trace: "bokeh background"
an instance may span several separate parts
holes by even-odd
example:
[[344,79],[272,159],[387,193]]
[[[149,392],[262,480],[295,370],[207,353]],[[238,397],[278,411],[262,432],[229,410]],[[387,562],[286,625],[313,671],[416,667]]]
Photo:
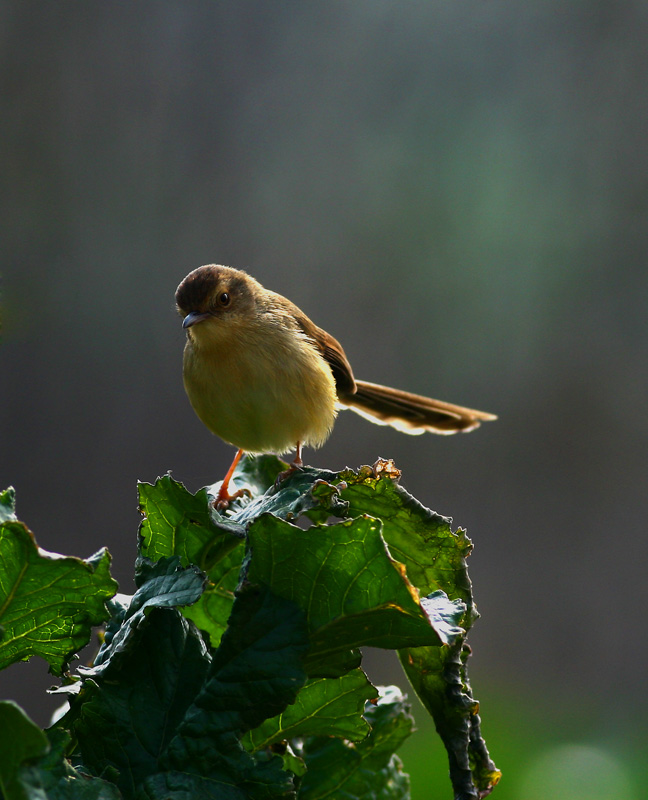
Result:
[[[136,484],[170,471],[193,491],[222,477],[233,451],[202,428],[183,394],[180,371],[183,336],[173,303],[174,289],[188,270],[211,261],[247,269],[264,284],[288,296],[343,343],[358,376],[498,413],[500,419],[465,437],[407,437],[343,413],[329,442],[306,461],[332,469],[394,457],[410,493],[467,529],[476,546],[469,565],[481,618],[470,635],[472,688],[482,703],[483,733],[504,776],[494,798],[640,799],[646,779],[646,589],[648,200],[648,5],[642,0],[487,0],[219,2],[59,3],[6,0],[0,5],[3,335],[0,351],[1,485],[17,489],[18,512],[45,549],[85,557],[107,544],[123,591],[130,591],[138,522]],[[444,752],[418,705],[419,730],[401,754],[412,777],[414,800],[451,797]],[[57,702],[43,693],[53,680],[37,660],[0,673],[0,696],[17,698],[42,725]],[[367,662],[371,678],[404,684],[396,661],[374,651]]]

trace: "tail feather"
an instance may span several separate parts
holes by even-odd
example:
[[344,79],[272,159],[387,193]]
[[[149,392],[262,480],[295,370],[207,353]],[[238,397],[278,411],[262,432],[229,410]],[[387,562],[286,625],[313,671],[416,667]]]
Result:
[[467,432],[479,427],[482,421],[490,421],[498,418],[492,414],[447,403],[407,392],[367,382],[356,380],[356,392],[339,398],[340,405],[347,407],[375,423],[390,426],[409,434],[420,434],[426,432],[441,434],[451,434],[459,432]]

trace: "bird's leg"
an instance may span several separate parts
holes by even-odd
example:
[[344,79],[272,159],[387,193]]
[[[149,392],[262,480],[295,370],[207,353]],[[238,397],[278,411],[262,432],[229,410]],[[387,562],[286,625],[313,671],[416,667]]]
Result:
[[221,484],[218,494],[213,504],[216,510],[222,510],[228,507],[230,501],[244,495],[250,496],[249,490],[245,488],[238,490],[231,494],[228,491],[230,481],[237,465],[244,453],[243,449],[239,449]]
[[295,456],[290,466],[293,471],[303,468],[302,451],[302,446],[301,442],[297,442],[296,447]]
[[278,474],[274,485],[277,486],[286,478],[296,471],[303,469],[302,450],[302,446],[301,442],[297,442],[296,445],[295,456],[288,469]]

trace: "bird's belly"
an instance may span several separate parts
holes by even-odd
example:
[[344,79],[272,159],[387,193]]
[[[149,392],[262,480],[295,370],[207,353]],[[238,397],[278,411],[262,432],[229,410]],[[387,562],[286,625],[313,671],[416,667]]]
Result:
[[203,357],[198,357],[191,347],[185,351],[184,377],[185,388],[196,414],[209,429],[225,441],[250,453],[285,452],[293,448],[297,442],[318,446],[326,440],[334,422],[336,393],[329,367],[319,358],[302,359],[298,364],[293,358],[269,357],[249,359],[239,349],[237,354],[210,360],[206,363]]

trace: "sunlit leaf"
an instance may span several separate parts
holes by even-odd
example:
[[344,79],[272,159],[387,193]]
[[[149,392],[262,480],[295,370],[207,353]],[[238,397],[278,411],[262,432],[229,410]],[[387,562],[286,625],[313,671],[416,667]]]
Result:
[[382,538],[380,521],[369,517],[361,517],[327,526],[317,526],[305,530],[265,513],[250,526],[247,536],[251,555],[247,577],[250,582],[269,586],[275,594],[295,602],[307,615],[312,645],[309,661],[311,677],[318,674],[316,665],[330,654],[363,646],[391,648],[440,643],[439,637],[421,606],[416,591],[408,581],[401,566],[391,558]]
[[193,495],[180,483],[165,475],[153,484],[139,483],[140,509],[145,516],[140,528],[140,553],[152,560],[177,555],[184,566],[191,564],[198,566],[208,577],[209,582],[203,595],[197,603],[184,609],[185,616],[209,634],[213,645],[217,645],[227,625],[233,602],[244,552],[243,527],[220,516],[211,508],[209,496],[205,488]]
[[116,593],[117,585],[109,573],[110,556],[104,548],[87,560],[42,551],[37,545],[33,535],[24,524],[14,519],[6,502],[0,505],[4,510],[5,521],[0,526],[0,670],[14,662],[36,655],[46,660],[54,674],[62,674],[75,654],[89,641],[92,627],[100,624],[107,619],[106,601]]
[[378,692],[370,683],[362,670],[356,669],[338,678],[322,678],[309,680],[300,691],[295,701],[281,714],[267,720],[244,736],[243,743],[248,750],[255,751],[274,743],[295,737],[312,736],[335,736],[355,741],[363,739],[369,731],[369,725],[362,716],[366,701],[377,697]]

